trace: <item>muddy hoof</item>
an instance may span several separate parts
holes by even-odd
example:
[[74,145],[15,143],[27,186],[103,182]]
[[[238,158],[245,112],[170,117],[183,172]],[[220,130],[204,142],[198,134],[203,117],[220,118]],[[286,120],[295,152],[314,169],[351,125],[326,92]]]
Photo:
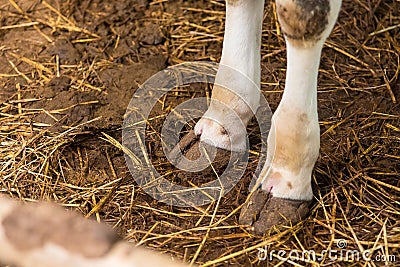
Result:
[[223,173],[230,172],[230,176],[235,176],[241,170],[238,166],[242,167],[247,154],[245,152],[241,153],[229,151],[224,149],[217,148],[209,144],[200,141],[200,139],[192,130],[183,137],[180,141],[171,151],[168,156],[169,161],[176,166],[180,170],[177,175],[182,180],[186,181],[190,180],[197,185],[197,181],[203,184],[216,179]]
[[265,233],[274,226],[294,224],[305,218],[308,214],[311,201],[303,201],[286,199],[273,197],[267,192],[260,189],[257,189],[250,198],[248,202],[242,207],[239,219],[239,223],[243,225],[248,225],[251,231],[258,235],[261,235]]

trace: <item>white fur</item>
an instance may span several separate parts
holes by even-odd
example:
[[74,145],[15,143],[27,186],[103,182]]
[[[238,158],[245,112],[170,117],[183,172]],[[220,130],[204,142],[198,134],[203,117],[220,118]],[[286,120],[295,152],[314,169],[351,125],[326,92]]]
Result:
[[[221,88],[224,88],[233,92],[242,100],[235,100],[229,97],[216,101],[212,100],[209,108],[200,121],[196,124],[195,131],[196,135],[201,135],[201,140],[221,148],[236,151],[242,151],[246,149],[246,143],[243,134],[242,128],[247,126],[247,124],[259,106],[260,66],[260,53],[264,0],[253,0],[249,1],[239,1],[234,5],[227,5],[225,33],[221,60],[215,83],[220,86],[214,87],[214,90],[225,90]],[[234,116],[229,115],[227,119],[228,112],[218,103],[219,101],[232,108],[237,112],[242,122],[234,121]],[[231,133],[229,137],[221,134],[221,127],[225,128],[226,132]]]
[[[269,190],[277,197],[308,200],[312,199],[311,180],[311,175],[314,165],[319,153],[320,140],[317,107],[317,76],[322,44],[307,48],[297,48],[293,46],[288,42],[287,47],[288,62],[286,80],[284,93],[280,103],[272,118],[272,126],[268,140],[268,148],[266,168],[270,168],[268,172],[261,175],[263,182],[262,189]],[[274,152],[278,150],[285,155],[284,160],[276,160]],[[291,183],[291,188],[287,185]]]

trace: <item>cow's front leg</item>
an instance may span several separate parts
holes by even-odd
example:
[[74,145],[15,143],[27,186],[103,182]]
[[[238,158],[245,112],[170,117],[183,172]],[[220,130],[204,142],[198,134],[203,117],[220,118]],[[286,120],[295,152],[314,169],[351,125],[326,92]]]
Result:
[[207,111],[195,126],[195,133],[200,136],[201,140],[223,149],[235,151],[242,151],[246,149],[246,135],[245,128],[259,106],[260,96],[259,88],[260,84],[260,53],[264,0],[227,0],[225,33],[221,60],[214,87],[212,93],[212,97],[210,105]]
[[251,225],[256,233],[262,233],[274,225],[290,222],[295,223],[304,217],[308,210],[308,203],[312,198],[311,177],[313,168],[319,154],[319,129],[317,107],[317,78],[321,52],[324,41],[330,33],[336,20],[340,6],[342,0],[320,0],[316,1],[302,0],[276,0],[276,5],[279,21],[286,38],[287,50],[287,71],[284,94],[278,107],[272,118],[272,127],[268,139],[268,151],[266,164],[259,178],[260,188],[256,190],[241,211],[240,223]]
[[[246,126],[259,106],[260,98],[260,54],[264,0],[227,0],[226,7],[226,21],[222,55],[213,90],[209,108],[195,126],[194,131],[182,139],[179,145],[173,150],[171,158],[175,158],[174,154],[179,150],[184,152],[186,158],[191,159],[198,156],[199,142],[191,142],[188,138],[199,138],[202,145],[217,147],[220,154],[229,151],[242,152],[246,150]],[[226,165],[230,159],[228,155],[225,162],[218,162],[221,166]],[[178,158],[175,163],[182,159]],[[203,176],[208,174],[202,172]]]

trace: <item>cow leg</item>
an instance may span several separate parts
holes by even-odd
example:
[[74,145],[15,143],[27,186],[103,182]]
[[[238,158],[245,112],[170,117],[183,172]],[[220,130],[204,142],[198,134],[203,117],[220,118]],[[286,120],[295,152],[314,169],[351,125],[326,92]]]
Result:
[[[173,164],[185,172],[178,173],[184,179],[194,179],[204,177],[212,178],[218,173],[225,172],[230,177],[237,177],[241,171],[243,166],[242,161],[247,150],[246,126],[260,105],[260,54],[264,0],[227,0],[226,7],[226,16],[225,31],[222,54],[213,89],[209,107],[194,127],[194,131],[187,134],[169,154],[169,158]],[[202,169],[201,173],[195,171]]]
[[195,131],[196,135],[200,135],[200,140],[216,147],[234,151],[244,151],[246,148],[246,135],[245,128],[259,106],[260,98],[260,53],[264,0],[227,0],[226,13],[226,23],[222,54],[220,65],[216,77],[215,85],[212,91],[212,97],[210,105],[207,111],[195,126]]
[[330,33],[336,21],[340,6],[342,0],[276,0],[276,6],[280,24],[286,39],[287,51],[287,70],[284,94],[280,103],[272,118],[272,127],[268,139],[268,149],[266,165],[260,175],[259,180],[260,187],[252,196],[242,209],[240,223],[252,225],[255,232],[262,233],[274,225],[287,222],[289,219],[293,223],[303,218],[307,212],[307,202],[311,200],[313,196],[311,185],[311,174],[319,153],[320,140],[317,107],[317,79],[321,53],[324,42]]

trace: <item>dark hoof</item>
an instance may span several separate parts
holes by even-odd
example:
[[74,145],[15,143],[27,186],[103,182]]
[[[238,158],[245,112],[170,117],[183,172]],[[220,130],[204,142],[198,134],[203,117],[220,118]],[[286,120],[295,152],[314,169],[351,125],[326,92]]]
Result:
[[233,166],[237,167],[244,157],[245,153],[234,152],[218,148],[204,142],[201,142],[199,136],[195,135],[193,129],[180,140],[180,141],[171,151],[168,156],[169,161],[173,164],[180,170],[177,175],[181,180],[190,180],[195,183],[200,179],[202,184],[216,179],[223,173],[230,170],[239,170],[236,168],[232,168]]
[[274,226],[295,224],[305,218],[308,214],[311,201],[305,201],[295,200],[273,197],[267,192],[260,189],[257,189],[252,195],[247,203],[242,207],[239,219],[239,223],[243,225],[248,225],[251,231],[258,235],[264,234]]

